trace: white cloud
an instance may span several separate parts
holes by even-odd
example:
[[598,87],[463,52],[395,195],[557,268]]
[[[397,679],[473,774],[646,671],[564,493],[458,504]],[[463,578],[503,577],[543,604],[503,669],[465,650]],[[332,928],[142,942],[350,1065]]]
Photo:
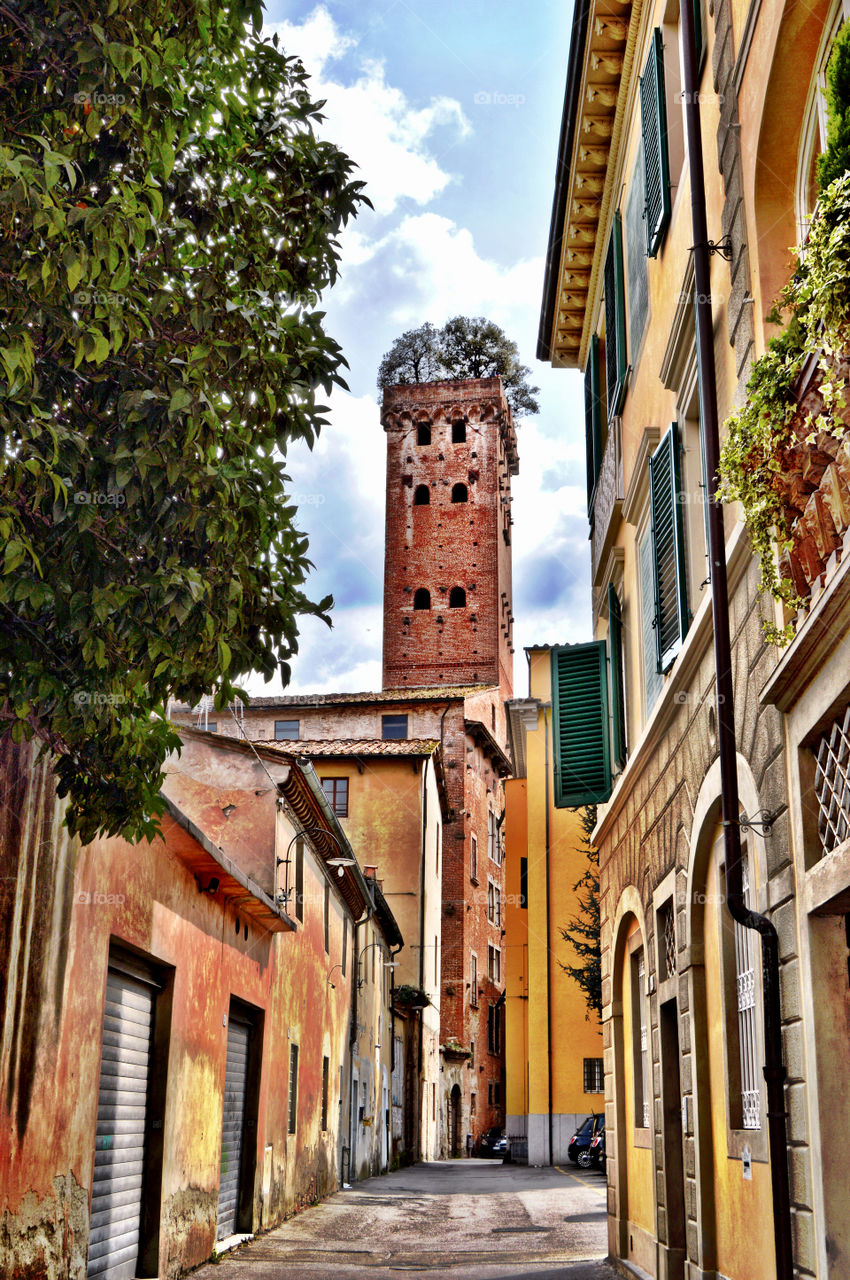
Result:
[[321,5],[301,24],[278,22],[264,29],[279,34],[286,50],[299,56],[314,79],[310,92],[326,100],[324,133],[359,166],[358,178],[366,182],[366,192],[379,215],[391,214],[405,197],[423,206],[444,190],[452,178],[428,146],[436,131],[448,130],[447,146],[471,133],[471,127],[458,101],[445,95],[433,98],[426,106],[414,107],[403,91],[387,82],[383,60],[363,58],[355,81],[345,85],[328,72],[327,64],[343,56],[358,42],[340,31],[329,11]]

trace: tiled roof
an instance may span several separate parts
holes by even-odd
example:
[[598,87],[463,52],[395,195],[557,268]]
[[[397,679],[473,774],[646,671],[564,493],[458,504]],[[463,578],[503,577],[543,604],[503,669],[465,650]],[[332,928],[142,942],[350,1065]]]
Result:
[[368,692],[290,695],[251,698],[250,703],[246,710],[279,708],[291,706],[334,705],[352,703],[439,701],[449,699],[459,699],[476,694],[497,686],[482,683],[466,686],[432,686],[417,688],[406,688]]
[[437,739],[343,739],[311,741],[271,741],[254,739],[254,744],[290,757],[355,756],[399,756],[430,755],[440,746]]

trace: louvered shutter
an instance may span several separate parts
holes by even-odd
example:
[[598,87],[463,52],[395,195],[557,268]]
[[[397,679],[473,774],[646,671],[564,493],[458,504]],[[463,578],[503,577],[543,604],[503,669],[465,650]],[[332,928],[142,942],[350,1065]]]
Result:
[[624,767],[627,753],[626,738],[624,675],[622,632],[622,618],[620,602],[613,584],[608,584],[609,649],[611,686],[612,737],[613,758],[615,765],[620,768]]
[[648,718],[663,686],[663,678],[658,670],[655,642],[655,595],[652,541],[651,530],[647,530],[640,543],[639,553],[640,565],[641,611],[645,704],[644,709],[646,718]]
[[555,803],[557,807],[570,807],[605,802],[611,795],[611,779],[606,649],[604,641],[553,648],[551,659],[555,783]]
[[660,29],[656,28],[653,33],[651,48],[640,83],[641,118],[644,161],[646,246],[648,257],[656,257],[670,216],[670,192],[663,57],[663,41]]
[[607,411],[608,421],[620,412],[625,389],[626,369],[626,338],[622,225],[620,211],[614,215],[606,259],[604,275],[605,311],[605,340]]
[[221,1240],[235,1233],[237,1229],[242,1151],[245,1135],[245,1122],[248,1064],[251,1029],[250,1023],[236,1017],[231,1012],[228,1025],[222,1128],[222,1140],[218,1205],[217,1239]]
[[657,666],[660,672],[666,671],[675,659],[687,631],[688,623],[685,577],[684,541],[681,516],[678,425],[673,422],[649,462],[651,525],[655,597],[655,633]]
[[601,465],[601,415],[598,335],[594,334],[591,337],[587,365],[585,371],[585,407],[586,431],[587,488],[588,511],[590,511]]

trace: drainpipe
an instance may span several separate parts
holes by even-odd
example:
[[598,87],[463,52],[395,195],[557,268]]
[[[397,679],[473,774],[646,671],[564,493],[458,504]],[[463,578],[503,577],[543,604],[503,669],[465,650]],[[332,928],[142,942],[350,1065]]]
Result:
[[[421,835],[419,934],[420,935],[419,984],[420,990],[424,991],[425,913],[426,860],[427,854],[427,764],[423,763],[422,772],[422,812]],[[423,1020],[424,1011],[420,1007],[418,1011],[417,1084],[417,1118],[415,1149],[417,1161],[422,1158],[422,1130],[426,1104],[423,1079],[424,1063]],[[440,732],[442,745],[443,723],[448,709],[448,705],[442,715]]]
[[553,1138],[553,1092],[552,1069],[552,1019],[551,964],[552,949],[551,934],[550,886],[550,797],[549,774],[550,765],[549,750],[548,712],[551,704],[545,703],[540,705],[543,713],[545,763],[545,879],[546,926],[547,1006],[547,1069],[548,1091],[548,1141],[550,1165],[554,1165]]
[[712,596],[722,817],[726,866],[726,902],[733,921],[761,935],[765,1057],[763,1072],[766,1083],[768,1128],[777,1280],[792,1280],[793,1266],[784,1086],[786,1072],[782,1057],[781,1015],[779,981],[778,938],[774,926],[766,917],[748,909],[743,890],[729,610],[722,504],[714,496],[720,458],[709,266],[710,250],[708,239],[700,117],[699,112],[694,6],[685,2],[680,9],[684,49],[684,106],[690,177],[696,306],[696,328],[707,487],[710,571]]

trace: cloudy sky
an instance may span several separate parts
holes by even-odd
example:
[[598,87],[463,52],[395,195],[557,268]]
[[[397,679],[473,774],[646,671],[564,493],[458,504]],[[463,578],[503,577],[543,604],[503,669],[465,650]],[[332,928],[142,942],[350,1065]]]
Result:
[[[535,349],[569,38],[570,6],[559,0],[535,0],[525,5],[496,0],[345,0],[320,4],[269,0],[269,28],[279,32],[286,51],[300,56],[314,79],[314,95],[327,99],[325,133],[357,162],[375,211],[364,210],[343,238],[342,281],[326,296],[327,324],[350,361],[350,393],[333,396],[331,425],[314,451],[292,450],[287,465],[316,568],[309,585],[315,599],[329,592],[335,597],[334,628],[306,621],[290,687],[293,692],[374,690],[381,686],[381,624],[385,466],[375,380],[379,360],[399,333],[427,321],[440,325],[456,313],[495,319],[516,342],[540,389],[541,415],[520,421],[520,473],[513,492],[517,695],[527,692],[523,645],[590,639],[589,557],[584,502],[583,415],[580,376],[537,363]],[[258,686],[252,692],[279,692],[276,686]]]

